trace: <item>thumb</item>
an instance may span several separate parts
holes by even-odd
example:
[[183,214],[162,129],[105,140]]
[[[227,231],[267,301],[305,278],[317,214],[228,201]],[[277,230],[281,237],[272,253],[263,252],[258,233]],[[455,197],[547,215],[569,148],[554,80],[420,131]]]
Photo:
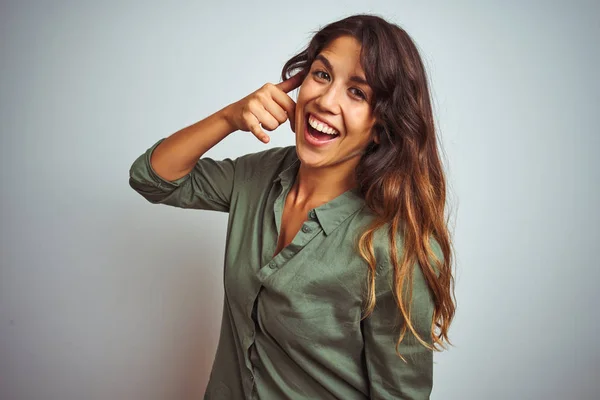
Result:
[[305,75],[303,72],[300,72],[282,82],[281,82],[276,85],[279,89],[287,93],[299,87],[302,83],[304,79]]

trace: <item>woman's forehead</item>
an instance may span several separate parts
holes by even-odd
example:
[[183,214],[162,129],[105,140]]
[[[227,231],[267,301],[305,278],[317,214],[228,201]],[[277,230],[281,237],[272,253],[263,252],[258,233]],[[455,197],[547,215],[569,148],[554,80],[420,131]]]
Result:
[[361,44],[353,37],[344,36],[334,40],[325,47],[315,58],[315,62],[319,62],[339,73],[346,73],[352,75],[356,75],[364,79],[364,70],[361,64]]

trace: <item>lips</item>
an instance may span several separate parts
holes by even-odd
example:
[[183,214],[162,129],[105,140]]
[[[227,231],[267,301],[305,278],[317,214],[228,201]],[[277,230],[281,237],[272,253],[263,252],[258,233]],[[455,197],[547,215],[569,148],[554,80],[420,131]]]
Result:
[[338,140],[340,136],[339,134],[335,135],[335,136],[320,132],[311,127],[308,123],[309,114],[307,114],[305,119],[304,134],[304,141],[308,144],[315,147],[322,147],[327,145]]
[[337,132],[340,133],[340,130],[331,123],[320,117],[310,112],[306,114],[306,120],[308,124],[308,120],[312,115],[312,118],[333,129]]

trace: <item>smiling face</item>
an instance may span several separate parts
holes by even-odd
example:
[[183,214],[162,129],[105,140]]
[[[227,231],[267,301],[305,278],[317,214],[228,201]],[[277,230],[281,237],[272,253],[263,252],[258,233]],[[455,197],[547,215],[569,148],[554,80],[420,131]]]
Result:
[[342,36],[333,41],[321,51],[312,64],[299,90],[296,108],[296,150],[299,158],[305,167],[316,168],[344,166],[344,170],[352,170],[357,165],[364,150],[373,138],[371,132],[375,122],[370,104],[373,93],[366,81],[365,75],[360,63],[361,44],[354,38],[349,36]]

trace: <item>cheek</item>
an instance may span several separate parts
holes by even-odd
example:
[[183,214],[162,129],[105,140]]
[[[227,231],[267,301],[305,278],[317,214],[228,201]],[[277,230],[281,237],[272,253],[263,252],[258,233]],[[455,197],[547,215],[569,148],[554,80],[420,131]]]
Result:
[[299,109],[304,108],[306,100],[306,91],[305,89],[304,84],[300,86],[297,97],[296,102],[296,107],[297,113],[303,111]]
[[297,124],[302,121],[303,122],[306,111],[306,103],[310,97],[310,86],[307,79],[303,83],[298,90],[298,95],[296,101],[296,105],[295,112],[296,116]]
[[302,122],[303,124],[303,122],[305,111],[303,101],[302,103],[299,96],[298,98],[295,109],[295,121],[296,127],[299,127]]
[[349,108],[351,111],[346,114],[345,118],[348,129],[354,133],[359,134],[363,133],[369,129],[369,122],[365,116],[364,112],[360,110],[353,110]]
[[318,84],[313,80],[309,77],[307,77],[303,82],[299,88],[298,95],[298,100],[307,98],[314,97],[318,91]]
[[365,117],[364,113],[357,113],[357,115],[352,115],[347,118],[347,125],[351,131],[350,133],[354,141],[358,143],[367,143],[372,140],[373,122]]

